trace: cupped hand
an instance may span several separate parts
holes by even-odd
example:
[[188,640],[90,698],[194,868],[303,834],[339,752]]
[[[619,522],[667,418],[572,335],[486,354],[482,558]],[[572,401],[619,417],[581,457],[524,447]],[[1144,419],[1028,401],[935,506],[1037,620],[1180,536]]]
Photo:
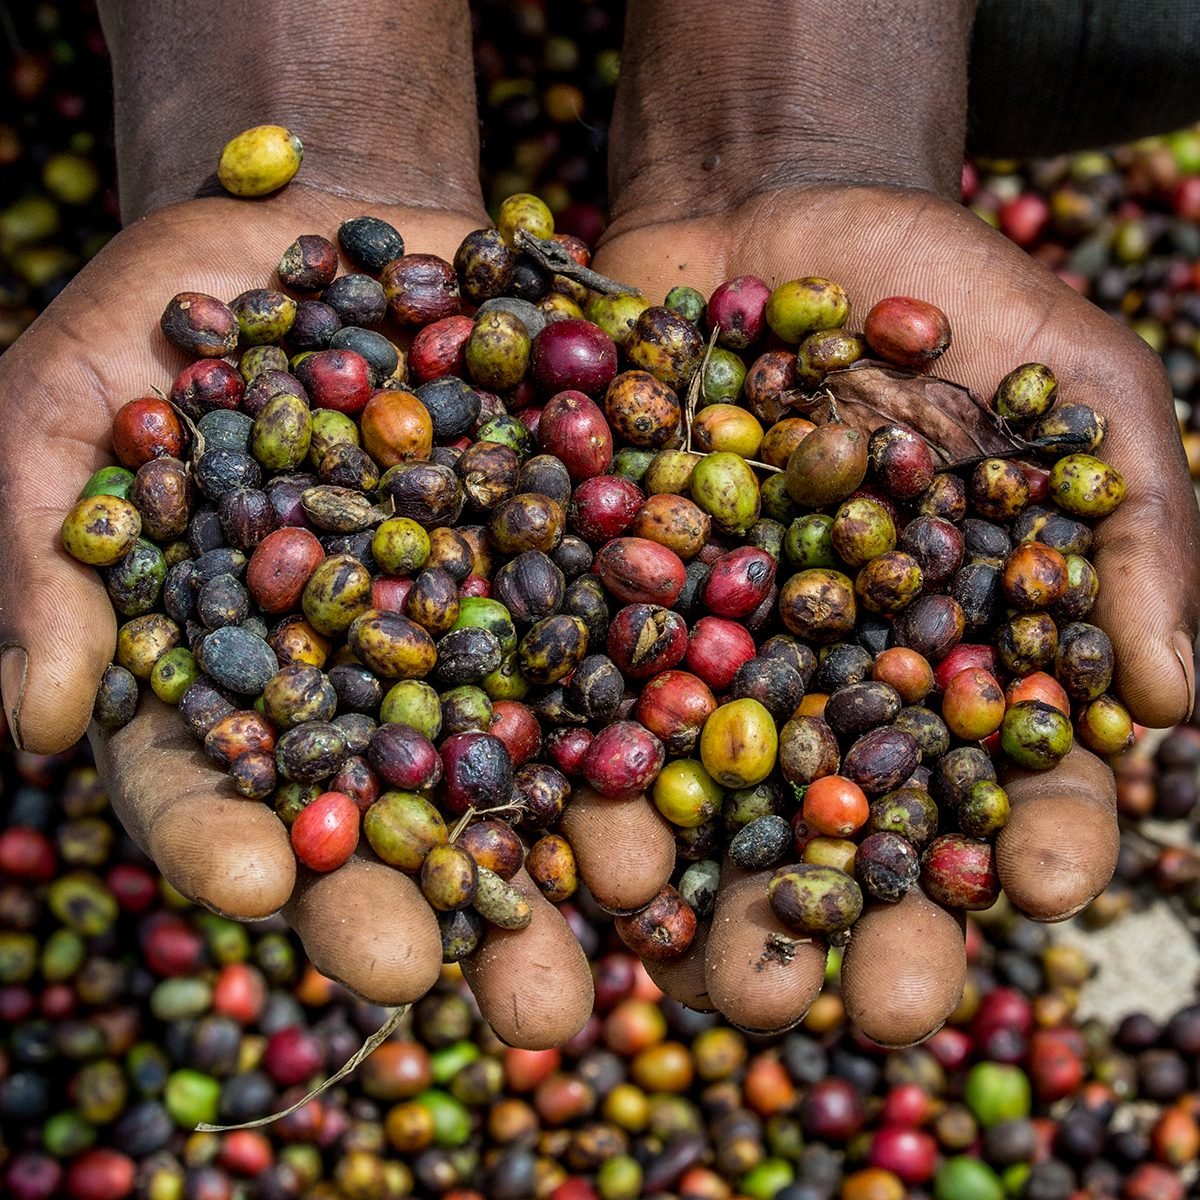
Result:
[[[1051,366],[1059,380],[1061,401],[1088,403],[1109,417],[1109,436],[1101,453],[1128,481],[1128,499],[1097,529],[1095,558],[1102,589],[1092,619],[1110,634],[1117,656],[1116,689],[1137,721],[1156,727],[1174,724],[1190,712],[1194,690],[1192,651],[1200,600],[1200,525],[1165,372],[1147,346],[966,210],[927,191],[812,185],[760,195],[727,214],[696,216],[619,212],[595,258],[597,270],[640,287],[656,303],[675,285],[688,284],[707,295],[723,280],[742,274],[756,274],[773,286],[795,277],[822,276],[841,282],[851,299],[850,327],[859,328],[870,306],[888,295],[910,295],[933,302],[950,316],[954,343],[933,370],[987,397],[1014,366],[1034,360]],[[1050,773],[1015,772],[1006,780],[1013,812],[996,845],[998,869],[1009,900],[1033,919],[1053,922],[1080,910],[1107,884],[1115,867],[1118,836],[1112,775],[1106,764],[1078,746]],[[727,870],[710,931],[682,962],[653,972],[666,991],[698,1007],[715,1007],[740,1026],[763,1030],[783,1029],[801,1019],[822,985],[826,949],[817,943],[794,943],[766,905],[765,877]],[[845,953],[842,984],[847,1011],[865,1033],[885,1045],[911,1044],[934,1031],[957,1005],[966,972],[960,923],[918,893],[895,905],[868,906]]]
[[[60,523],[92,471],[110,461],[111,418],[120,405],[156,387],[165,392],[186,360],[159,333],[158,317],[174,293],[191,289],[229,300],[247,288],[269,286],[282,251],[302,232],[333,236],[340,221],[369,211],[400,228],[409,250],[451,257],[464,234],[487,223],[484,214],[367,205],[296,187],[268,201],[199,200],[158,211],[119,234],[0,360],[0,526],[7,530],[8,558],[0,578],[0,678],[4,711],[21,746],[37,752],[61,751],[88,728],[97,684],[114,651],[116,620],[98,573],[67,556],[59,542]],[[442,966],[437,922],[412,879],[379,862],[365,849],[329,876],[297,871],[286,829],[267,804],[240,798],[169,707],[146,694],[133,722],[111,737],[90,729],[98,763],[118,817],[171,883],[186,895],[232,917],[261,918],[282,908],[318,969],[374,1002],[391,1005],[415,1000],[433,984]],[[466,973],[486,1017],[505,1041],[529,1047],[560,1043],[581,1028],[591,1009],[592,989],[587,962],[563,918],[522,875],[516,879],[534,909],[531,926],[517,934],[492,931]]]

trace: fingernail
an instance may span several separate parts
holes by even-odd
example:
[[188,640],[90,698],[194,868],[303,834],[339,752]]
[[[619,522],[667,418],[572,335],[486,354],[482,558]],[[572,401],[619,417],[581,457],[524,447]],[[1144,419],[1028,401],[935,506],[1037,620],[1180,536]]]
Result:
[[1192,639],[1184,632],[1180,630],[1173,635],[1172,640],[1174,651],[1182,669],[1187,689],[1187,715],[1185,719],[1190,716],[1195,707],[1195,670],[1194,649]]
[[22,740],[20,728],[20,711],[27,678],[28,660],[27,652],[20,646],[10,646],[0,654],[0,695],[2,699],[4,712],[7,717],[13,739],[18,749],[22,749]]

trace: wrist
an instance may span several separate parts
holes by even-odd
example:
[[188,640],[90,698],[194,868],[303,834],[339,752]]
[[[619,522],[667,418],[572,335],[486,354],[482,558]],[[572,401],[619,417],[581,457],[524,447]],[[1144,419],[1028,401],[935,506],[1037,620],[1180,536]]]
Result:
[[734,10],[716,0],[699,6],[679,0],[642,0],[631,8],[612,130],[610,165],[613,217],[620,222],[632,210],[663,220],[726,213],[765,193],[812,185],[860,185],[912,188],[958,197],[966,120],[966,66],[973,0],[860,0],[789,7],[749,0]]
[[221,193],[215,172],[224,142],[248,126],[270,123],[287,126],[304,144],[304,160],[293,186],[370,202],[481,213],[474,79],[470,71],[470,27],[465,0],[433,6],[418,0],[330,0],[317,19],[306,0],[268,0],[244,20],[224,2],[198,9],[167,3],[147,7],[135,0],[102,0],[105,31],[112,46],[118,167],[123,218],[128,221],[172,203]]

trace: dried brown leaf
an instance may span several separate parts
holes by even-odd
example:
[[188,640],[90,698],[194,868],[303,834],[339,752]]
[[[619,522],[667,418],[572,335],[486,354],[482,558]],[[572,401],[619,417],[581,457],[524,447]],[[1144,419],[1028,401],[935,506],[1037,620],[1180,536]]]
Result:
[[[1010,457],[1029,451],[1029,444],[1014,434],[1002,420],[982,404],[968,389],[939,377],[917,374],[871,363],[828,374],[824,382],[840,420],[868,433],[885,424],[900,424],[923,436],[942,460],[944,466],[960,466],[984,457]],[[819,404],[815,416],[822,417]]]

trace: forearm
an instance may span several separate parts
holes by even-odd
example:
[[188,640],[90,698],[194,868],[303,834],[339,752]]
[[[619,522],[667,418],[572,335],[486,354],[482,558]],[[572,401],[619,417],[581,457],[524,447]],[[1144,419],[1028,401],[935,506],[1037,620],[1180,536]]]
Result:
[[773,188],[819,182],[898,184],[958,195],[966,113],[966,67],[974,0],[812,0],[801,5],[784,0],[748,0],[736,6],[717,0],[630,0],[612,131],[610,174],[614,218],[634,209],[664,219],[722,210]]
[[296,183],[383,202],[474,211],[479,209],[477,123],[467,0],[331,0],[317,7],[306,0],[263,0],[255,5],[224,0],[199,5],[178,0],[100,0],[101,16],[113,59],[117,153],[123,217],[129,221],[164,205],[210,192],[223,143],[253,124],[281,123],[301,137],[306,157]]

